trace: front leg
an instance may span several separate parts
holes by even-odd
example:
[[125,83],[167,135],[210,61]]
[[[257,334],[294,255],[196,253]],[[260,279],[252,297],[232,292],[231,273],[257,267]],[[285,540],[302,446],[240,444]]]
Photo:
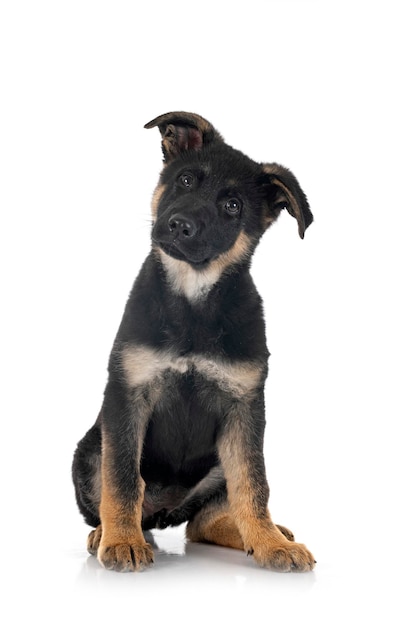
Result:
[[247,403],[240,401],[234,404],[228,415],[224,431],[219,443],[219,455],[226,478],[230,512],[242,539],[245,551],[253,556],[260,565],[284,572],[293,571],[312,571],[315,562],[313,556],[305,546],[290,540],[272,521],[268,509],[269,490],[266,478],[263,454],[263,432],[264,428],[263,401]]
[[140,394],[136,394],[133,401],[132,394],[121,385],[108,384],[103,407],[102,442],[102,484],[100,509],[101,531],[97,553],[98,559],[105,568],[123,572],[140,570],[153,562],[153,553],[151,547],[145,540],[141,525],[145,484],[140,474],[140,457],[149,416],[149,409]]

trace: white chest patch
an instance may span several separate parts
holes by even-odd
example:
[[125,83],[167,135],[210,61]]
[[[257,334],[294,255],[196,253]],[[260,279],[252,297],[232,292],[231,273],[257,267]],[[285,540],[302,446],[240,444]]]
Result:
[[185,295],[190,302],[195,302],[205,297],[220,277],[222,271],[216,266],[209,266],[206,270],[196,271],[186,262],[172,258],[160,249],[161,258],[167,273],[169,282],[173,291],[176,293]]
[[132,388],[142,387],[153,383],[158,384],[161,380],[162,375],[169,371],[183,374],[193,369],[208,380],[216,382],[220,389],[236,397],[241,397],[252,393],[260,383],[263,372],[262,366],[258,362],[246,361],[237,363],[220,359],[212,359],[198,354],[185,357],[177,356],[170,351],[158,350],[143,346],[126,346],[122,352],[122,366],[128,385]]
[[178,260],[171,257],[159,248],[158,249],[162,263],[167,273],[168,280],[172,290],[176,293],[184,295],[192,303],[204,299],[223,274],[230,267],[246,258],[250,257],[252,251],[251,242],[247,234],[242,231],[238,236],[233,246],[211,262],[206,269],[200,270],[196,270],[185,261]]

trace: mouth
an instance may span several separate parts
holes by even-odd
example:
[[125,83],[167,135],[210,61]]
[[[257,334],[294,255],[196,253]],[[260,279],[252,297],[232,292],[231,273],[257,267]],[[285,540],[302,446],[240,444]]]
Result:
[[203,268],[207,266],[211,260],[211,258],[206,258],[195,252],[188,251],[186,252],[177,245],[176,241],[169,242],[159,241],[154,239],[153,243],[169,256],[175,259],[186,262],[191,265],[197,268]]

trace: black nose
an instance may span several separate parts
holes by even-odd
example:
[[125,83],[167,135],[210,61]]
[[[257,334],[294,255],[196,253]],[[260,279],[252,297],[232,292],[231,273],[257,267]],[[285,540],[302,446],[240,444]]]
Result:
[[174,214],[170,219],[168,223],[169,230],[174,236],[174,238],[179,238],[180,240],[189,239],[195,236],[197,229],[196,225],[194,221],[179,214]]

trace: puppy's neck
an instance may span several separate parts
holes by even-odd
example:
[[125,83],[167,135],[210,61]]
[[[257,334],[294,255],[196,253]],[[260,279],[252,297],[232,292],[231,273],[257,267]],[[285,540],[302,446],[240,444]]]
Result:
[[174,293],[184,296],[192,303],[204,300],[214,285],[219,279],[222,273],[221,269],[216,263],[211,263],[204,269],[197,271],[185,261],[178,260],[171,257],[159,248],[156,248],[166,273],[169,285]]

